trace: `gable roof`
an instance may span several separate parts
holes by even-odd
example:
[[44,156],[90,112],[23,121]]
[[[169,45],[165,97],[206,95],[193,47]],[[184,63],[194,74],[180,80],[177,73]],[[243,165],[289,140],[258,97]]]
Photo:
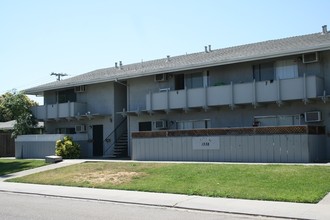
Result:
[[179,71],[223,65],[243,62],[291,55],[300,54],[316,51],[330,50],[330,33],[318,33],[267,41],[256,43],[213,50],[210,52],[202,52],[178,56],[167,58],[154,60],[126,65],[124,65],[120,68],[113,67],[96,70],[60,81],[56,81],[28,89],[24,91],[27,94],[37,94],[46,91],[71,87],[75,86],[92,84],[120,80],[163,73],[175,72]]

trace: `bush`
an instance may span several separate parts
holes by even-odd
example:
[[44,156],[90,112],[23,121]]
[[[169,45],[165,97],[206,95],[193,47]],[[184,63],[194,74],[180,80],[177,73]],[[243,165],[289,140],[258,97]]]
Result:
[[66,136],[62,139],[64,140],[60,140],[56,141],[56,155],[58,156],[62,156],[62,158],[67,159],[76,159],[80,157],[80,145],[74,142],[70,136]]

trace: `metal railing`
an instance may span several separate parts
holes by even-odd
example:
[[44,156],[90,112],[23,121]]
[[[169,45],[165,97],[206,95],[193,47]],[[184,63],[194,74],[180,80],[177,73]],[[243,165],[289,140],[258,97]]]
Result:
[[127,132],[127,118],[125,117],[115,128],[104,140],[106,147],[107,145],[105,152],[104,150],[104,155],[112,148],[113,148],[118,140],[121,136],[123,134],[126,132]]

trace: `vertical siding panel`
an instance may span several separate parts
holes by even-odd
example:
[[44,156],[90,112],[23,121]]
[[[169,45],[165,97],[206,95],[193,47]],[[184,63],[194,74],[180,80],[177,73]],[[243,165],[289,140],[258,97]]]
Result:
[[143,145],[142,145],[140,153],[142,158],[144,159],[142,160],[148,160],[147,154],[147,150],[148,146],[147,147],[148,141],[148,139],[144,138],[143,139]]
[[235,143],[236,145],[235,137],[233,136],[229,136],[230,148],[230,160],[228,161],[236,162],[237,160],[237,153]]
[[288,135],[288,140],[287,147],[288,155],[287,153],[288,158],[288,162],[295,162],[295,136],[297,135]]
[[266,141],[265,146],[267,149],[267,159],[266,161],[270,163],[273,163],[274,161],[274,153],[273,138],[274,140],[273,136],[267,136],[267,143]]
[[225,140],[224,136],[219,136],[219,142],[220,146],[218,158],[217,156],[216,161],[223,161],[221,162],[225,161],[225,147],[224,138]]
[[281,151],[282,151],[279,140],[278,135],[273,135],[274,139],[273,145],[274,147],[274,162],[276,163],[280,163],[281,159]]
[[175,139],[174,137],[173,144],[173,156],[174,160],[178,161],[182,160],[182,146],[181,139],[180,137],[176,137]]
[[146,160],[150,160],[150,146],[153,141],[152,139],[145,139],[145,144],[144,151],[145,149],[144,153],[146,158]]
[[186,147],[187,149],[186,144],[185,137],[180,137],[181,144],[182,148],[182,153],[181,157],[183,161],[187,161],[187,151]]
[[140,160],[146,160],[145,152],[144,148],[145,150],[145,138],[141,138],[141,144],[139,148],[138,150],[137,148],[137,153],[139,161]]
[[261,151],[261,136],[259,135],[255,135],[254,138],[254,162],[260,162],[261,160],[261,155],[260,157]]
[[184,152],[183,150],[185,161],[189,161],[190,159],[189,160],[190,155],[190,151],[188,147],[188,144],[187,137],[182,137],[182,143],[184,147]]
[[260,140],[260,162],[267,162],[267,136],[265,135],[261,135],[260,138],[261,142]]
[[144,145],[144,139],[140,138],[142,139],[139,139],[139,144],[135,150],[136,159],[140,160],[140,159],[144,160],[145,159],[141,156],[143,155],[142,153]]
[[167,141],[162,142],[160,145],[162,149],[161,151],[162,153],[162,159],[163,161],[167,161],[168,159],[168,139],[165,140]]
[[159,160],[158,159],[158,155],[159,151],[160,142],[163,142],[163,138],[159,138],[157,139],[153,139],[153,141],[151,143],[150,149],[151,159],[155,161]]
[[140,138],[138,139],[137,140],[137,145],[135,146],[133,146],[133,151],[135,159],[138,160],[141,158],[141,149],[143,145],[143,140],[144,139]]
[[285,162],[286,164],[287,160],[287,136],[285,135],[280,135],[280,139],[281,153],[281,157],[280,162]]
[[168,146],[169,150],[169,156],[168,154],[169,158],[167,159],[171,160],[175,160],[175,159],[177,155],[177,150],[176,146],[178,146],[173,144],[173,140],[177,139],[175,138],[170,138],[172,139],[166,138],[167,141],[166,144]]
[[307,134],[303,134],[302,136],[301,134],[301,140],[302,156],[302,162],[306,163],[309,162],[309,156],[308,141],[308,136]]
[[231,157],[229,156],[231,156],[230,152],[231,154],[230,138],[229,136],[223,136],[224,142],[224,150],[225,148],[224,161],[226,162],[231,161]]
[[248,147],[248,141],[249,136],[245,135],[243,137],[242,135],[241,142],[241,150],[242,162],[247,162],[249,161],[248,156],[249,158]]
[[192,139],[187,137],[186,136],[187,144],[188,148],[190,157],[189,160],[192,161],[196,160],[195,152],[194,151],[192,145]]
[[254,150],[253,148],[254,144],[253,140],[253,136],[247,136],[246,147],[246,156],[247,162],[254,162]]
[[294,140],[295,149],[294,156],[295,156],[294,161],[295,163],[299,163],[302,162],[302,152],[301,139],[301,135],[294,135],[295,139]]
[[236,144],[237,160],[239,162],[243,162],[243,152],[242,141],[242,137],[243,139],[242,135],[237,135],[235,139],[236,139]]

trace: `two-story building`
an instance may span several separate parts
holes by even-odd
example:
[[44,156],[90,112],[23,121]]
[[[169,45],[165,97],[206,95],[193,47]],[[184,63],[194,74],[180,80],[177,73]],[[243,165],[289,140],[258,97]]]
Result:
[[[201,52],[126,65],[116,63],[114,67],[97,70],[64,80],[27,89],[25,93],[44,96],[44,105],[33,109],[34,115],[40,120],[45,121],[46,134],[72,134],[81,144],[84,157],[127,155],[136,160],[226,161],[247,162],[317,162],[330,160],[330,106],[328,100],[330,92],[330,35],[325,25],[321,31],[323,32],[220,49],[212,49],[210,45]],[[16,142],[18,147],[28,138],[32,141],[37,139],[31,137],[21,136]]]

